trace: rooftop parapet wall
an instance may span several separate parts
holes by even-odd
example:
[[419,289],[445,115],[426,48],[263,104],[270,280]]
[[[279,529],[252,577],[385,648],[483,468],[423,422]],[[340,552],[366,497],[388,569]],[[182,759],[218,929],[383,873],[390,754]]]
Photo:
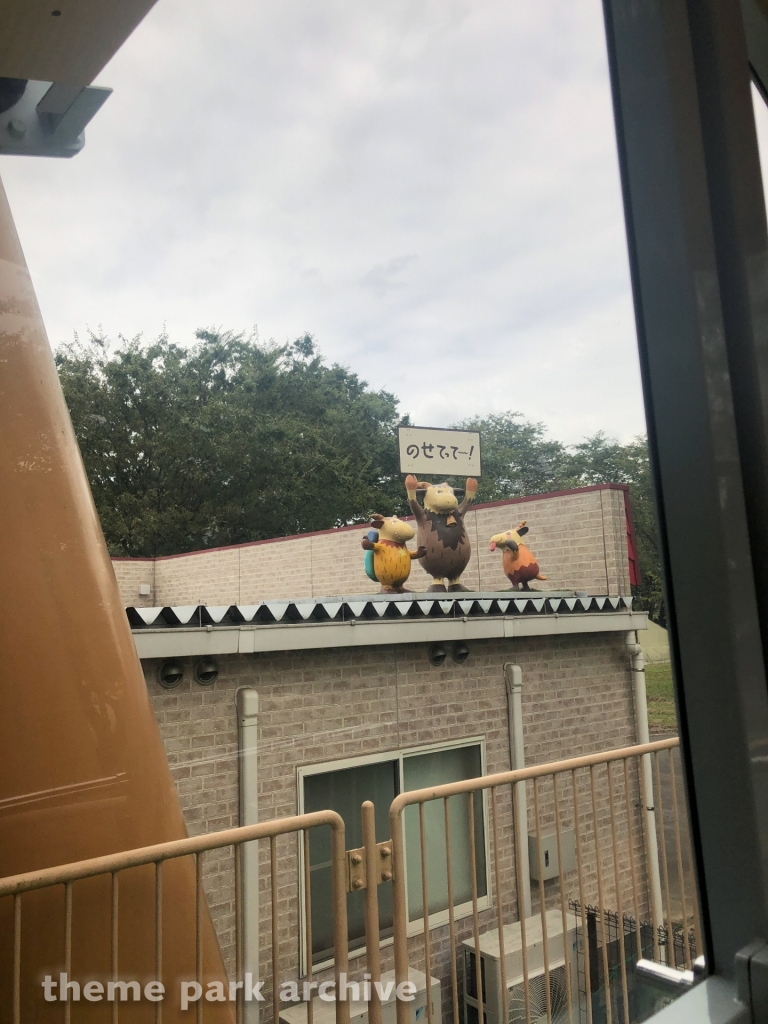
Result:
[[[377,587],[364,573],[361,542],[369,526],[364,525],[153,559],[112,559],[125,606],[137,607],[191,605],[245,605],[273,599],[376,593]],[[467,588],[490,592],[509,590],[510,584],[502,572],[500,552],[489,552],[489,538],[526,520],[530,529],[526,539],[548,581],[535,586],[548,591],[566,589],[584,591],[590,594],[629,595],[630,589],[627,537],[626,487],[619,485],[600,486],[471,507],[464,518],[472,546],[472,558],[461,580]],[[407,587],[413,591],[426,591],[432,580],[415,561]],[[140,584],[149,584],[150,595],[139,596]]]

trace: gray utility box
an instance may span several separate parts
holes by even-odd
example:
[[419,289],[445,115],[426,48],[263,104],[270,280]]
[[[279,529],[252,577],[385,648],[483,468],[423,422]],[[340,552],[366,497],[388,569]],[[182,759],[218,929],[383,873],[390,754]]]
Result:
[[[539,881],[540,855],[543,872],[541,880],[546,881],[575,870],[577,866],[575,844],[575,833],[573,829],[560,829],[560,843],[563,861],[562,870],[558,862],[558,848],[556,831],[540,835],[538,841],[535,835],[528,835],[529,869],[530,878],[535,881]],[[541,846],[541,851],[539,851],[539,841]]]

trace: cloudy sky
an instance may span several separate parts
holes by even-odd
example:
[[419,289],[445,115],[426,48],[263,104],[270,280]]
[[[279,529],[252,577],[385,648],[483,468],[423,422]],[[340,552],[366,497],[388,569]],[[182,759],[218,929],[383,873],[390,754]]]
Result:
[[99,325],[108,336],[157,335],[165,325],[173,341],[187,345],[198,326],[252,331],[282,343],[309,330],[329,360],[342,361],[376,386],[392,389],[416,423],[440,426],[464,417],[513,409],[547,424],[552,435],[570,443],[601,428],[624,440],[644,429],[601,13],[599,0],[383,0],[377,4],[346,0],[161,0],[96,82],[116,90],[87,131],[85,150],[71,161],[2,158],[0,166],[54,346]]

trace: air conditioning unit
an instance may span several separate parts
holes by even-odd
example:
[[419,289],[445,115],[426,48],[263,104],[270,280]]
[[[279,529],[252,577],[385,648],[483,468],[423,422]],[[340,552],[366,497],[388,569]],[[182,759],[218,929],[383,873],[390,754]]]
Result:
[[[425,974],[413,968],[409,968],[409,980],[417,987],[413,1000],[408,1003],[410,1024],[427,1024],[428,1019],[427,996],[427,978]],[[382,1024],[396,1024],[395,971],[382,972],[381,983],[385,991],[391,983],[391,990],[386,999],[382,999]],[[312,1000],[313,1024],[335,1024],[336,1006],[335,1000],[322,1000],[316,996]],[[279,1021],[283,1024],[307,1024],[307,1003],[301,1002],[297,1004],[283,1004],[279,1011]],[[442,1016],[440,983],[438,979],[430,977],[430,989],[433,1024],[441,1024]],[[349,999],[350,1024],[368,1024],[368,1003],[363,1000],[358,1001]]]
[[[477,966],[474,937],[467,940],[461,945],[461,958],[463,965],[464,1024],[526,1024],[524,982],[522,931],[520,921],[503,927],[508,1016],[504,1022],[500,945],[498,929],[492,929],[481,935],[479,948],[482,991],[482,1019],[477,989]],[[571,913],[566,914],[566,931],[564,935],[562,914],[559,909],[546,912],[551,1018],[554,1024],[579,1024],[578,977],[576,958],[576,917]],[[534,915],[525,921],[526,962],[531,1024],[547,1021],[546,978],[541,915]],[[568,979],[570,983],[572,1012],[569,1016]]]

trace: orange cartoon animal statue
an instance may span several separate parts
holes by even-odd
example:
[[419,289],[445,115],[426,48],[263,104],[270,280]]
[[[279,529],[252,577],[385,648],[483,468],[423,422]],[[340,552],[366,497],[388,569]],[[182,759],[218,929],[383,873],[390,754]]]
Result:
[[372,529],[362,541],[362,546],[365,552],[364,562],[366,571],[371,579],[381,584],[381,593],[406,593],[404,586],[410,574],[412,560],[422,557],[425,552],[424,547],[412,552],[407,549],[406,542],[415,536],[415,531],[411,525],[395,516],[385,517],[377,514],[372,516],[370,525]]
[[523,591],[530,591],[529,580],[544,580],[548,578],[541,574],[537,560],[522,539],[529,529],[526,525],[526,521],[522,521],[516,529],[495,535],[490,540],[490,551],[501,549],[503,553],[502,569],[516,590],[520,584]]

